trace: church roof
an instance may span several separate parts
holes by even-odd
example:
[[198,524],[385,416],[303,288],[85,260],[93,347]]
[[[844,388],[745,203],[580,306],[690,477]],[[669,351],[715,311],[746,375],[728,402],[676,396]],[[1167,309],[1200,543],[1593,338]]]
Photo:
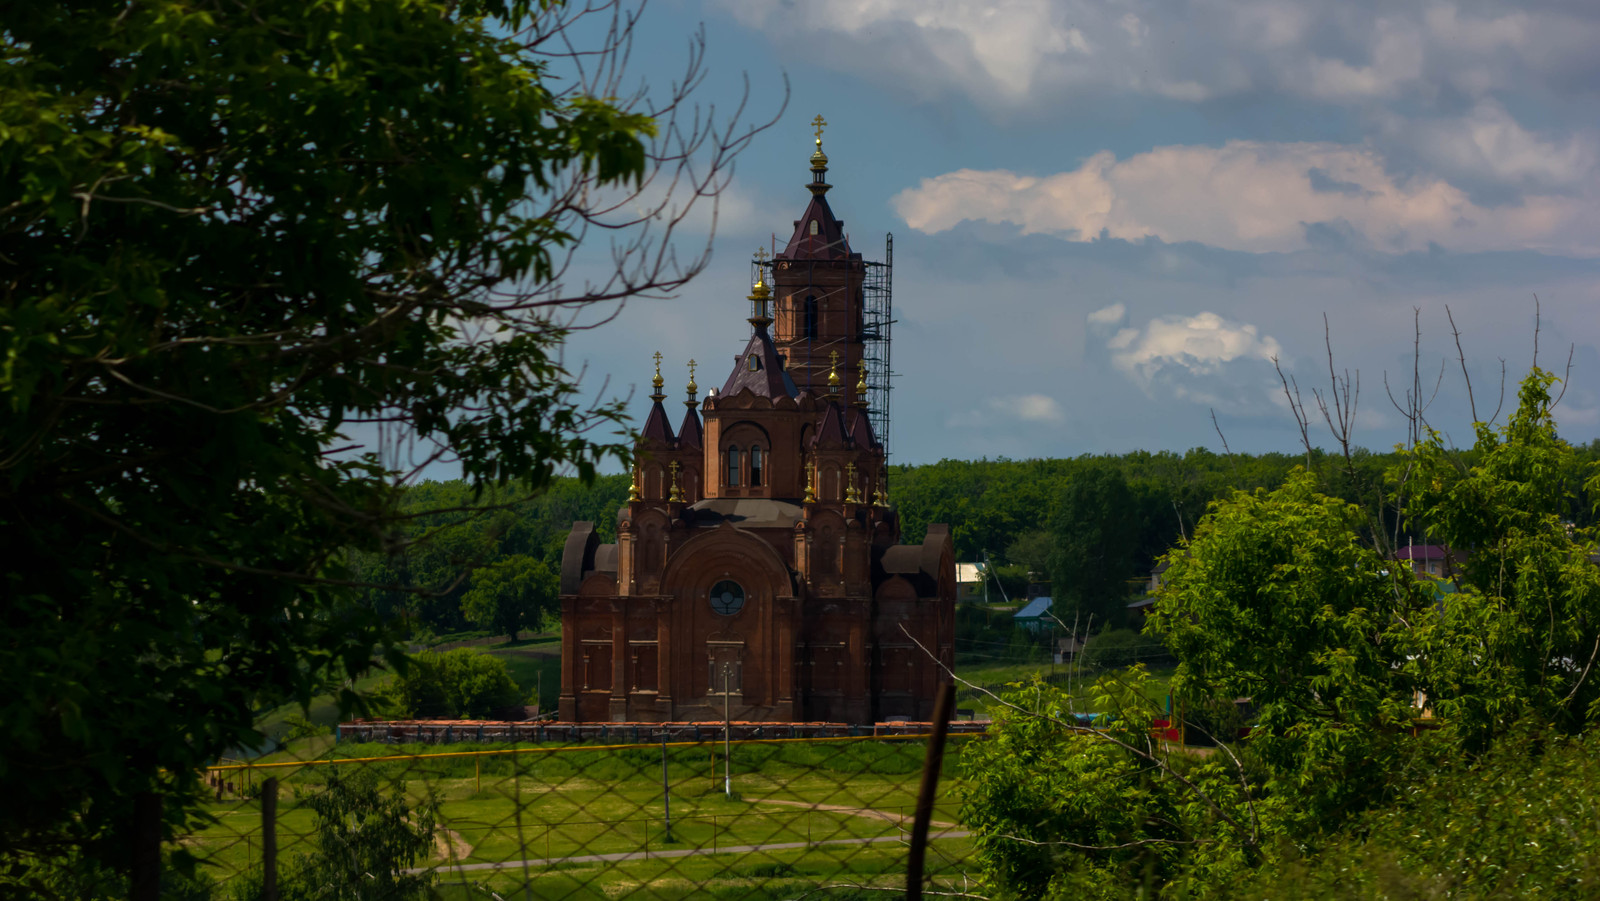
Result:
[[846,419],[850,435],[857,446],[875,448],[880,446],[871,424],[870,417],[865,409],[858,406],[852,406],[846,415]]
[[842,447],[850,444],[849,432],[844,423],[841,410],[836,403],[830,402],[823,412],[821,421],[812,442],[813,447]]
[[[799,260],[844,260],[860,257],[851,253],[843,228],[843,220],[836,219],[823,194],[816,194],[812,198],[801,218],[795,221],[793,234],[778,259]],[[818,227],[816,235],[810,234],[810,224],[815,221]]]
[[659,398],[653,402],[652,407],[642,431],[642,438],[647,441],[653,441],[671,445],[675,440],[666,413]]
[[[797,398],[799,392],[792,379],[784,368],[783,363],[765,327],[758,326],[743,351],[736,358],[734,367],[721,392],[721,396],[730,396],[747,389],[758,396],[774,399],[781,397]],[[751,359],[755,359],[755,369],[751,364]]]
[[694,512],[697,523],[707,524],[726,521],[745,527],[777,527],[792,528],[804,515],[804,509],[799,505],[785,501],[762,498],[718,498],[703,500],[688,507]]
[[679,428],[678,437],[680,447],[686,448],[699,449],[703,447],[703,429],[700,418],[694,407],[689,407]]

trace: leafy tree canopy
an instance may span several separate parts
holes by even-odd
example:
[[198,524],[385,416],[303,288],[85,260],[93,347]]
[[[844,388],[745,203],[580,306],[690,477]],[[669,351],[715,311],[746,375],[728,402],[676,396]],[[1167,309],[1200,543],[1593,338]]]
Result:
[[[0,857],[73,846],[125,867],[131,844],[116,837],[140,793],[182,797],[202,767],[228,748],[255,744],[252,711],[298,701],[396,651],[392,631],[369,600],[362,554],[386,559],[410,542],[398,486],[427,462],[454,461],[474,498],[497,485],[534,493],[563,471],[590,480],[599,460],[626,455],[626,440],[590,431],[617,423],[618,407],[584,405],[557,352],[580,305],[672,290],[705,264],[660,251],[688,205],[658,190],[642,216],[624,199],[659,174],[694,198],[715,195],[747,134],[671,124],[683,92],[653,98],[622,91],[620,61],[635,19],[619,14],[614,30],[573,25],[591,9],[525,0],[352,0],[340,3],[57,0],[0,7],[0,404],[0,535],[9,561],[0,588],[0,681],[13,688],[0,701],[9,746],[0,765]],[[565,268],[589,227],[644,225],[618,233],[613,270],[573,290]],[[551,51],[599,54],[580,70]]]

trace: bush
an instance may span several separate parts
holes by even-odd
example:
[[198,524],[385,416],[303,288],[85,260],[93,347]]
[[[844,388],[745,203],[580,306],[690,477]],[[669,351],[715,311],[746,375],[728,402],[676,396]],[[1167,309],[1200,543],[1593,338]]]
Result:
[[522,693],[510,675],[503,660],[470,648],[460,648],[443,653],[424,652],[411,656],[408,667],[375,690],[376,709],[386,715],[402,718],[489,718],[498,711],[521,703]]
[[1089,665],[1101,669],[1112,669],[1123,668],[1153,657],[1165,656],[1167,652],[1156,637],[1141,634],[1135,630],[1119,629],[1102,633],[1089,640],[1085,652],[1085,660]]

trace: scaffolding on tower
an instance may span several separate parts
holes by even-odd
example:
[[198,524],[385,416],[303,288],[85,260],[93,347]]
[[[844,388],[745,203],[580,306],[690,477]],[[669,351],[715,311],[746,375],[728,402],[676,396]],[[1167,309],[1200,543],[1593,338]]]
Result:
[[[861,285],[862,330],[860,336],[866,368],[868,414],[874,433],[883,447],[886,460],[890,453],[890,410],[893,373],[890,354],[893,317],[892,294],[893,233],[886,233],[884,259],[880,261],[863,260],[865,269]],[[751,284],[760,279],[775,285],[776,257],[761,253],[751,261]],[[792,314],[796,311],[781,297],[775,301],[776,314]],[[814,388],[809,379],[796,376],[801,388],[809,390]],[[820,342],[811,349],[818,352],[828,349],[829,342]],[[837,242],[848,254],[849,243],[846,237]]]
[[883,262],[867,261],[863,288],[863,340],[867,374],[869,418],[877,438],[883,444],[886,460],[891,453],[890,408],[893,372],[891,364],[891,328],[894,321],[892,303],[892,273],[893,233],[886,233]]

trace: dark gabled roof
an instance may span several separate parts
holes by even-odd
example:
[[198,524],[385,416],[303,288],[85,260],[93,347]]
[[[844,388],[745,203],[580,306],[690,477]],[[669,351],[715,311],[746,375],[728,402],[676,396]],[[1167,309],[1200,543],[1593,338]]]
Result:
[[828,447],[849,447],[849,432],[844,423],[841,410],[837,403],[829,402],[824,410],[815,435],[811,443],[813,448]]
[[865,447],[876,448],[880,446],[876,436],[871,425],[870,418],[866,410],[858,406],[852,406],[846,415],[847,426],[851,438],[858,447]]
[[[851,253],[843,229],[843,221],[835,218],[824,196],[818,194],[812,198],[801,218],[795,221],[794,232],[783,252],[777,255],[777,259],[800,260],[846,260],[860,256]],[[818,222],[818,233],[811,236],[809,224],[812,220]]]
[[[789,374],[784,370],[782,361],[765,327],[758,325],[743,352],[736,357],[734,368],[722,389],[721,396],[730,396],[747,389],[758,396],[774,399],[781,397],[797,398],[799,392]],[[753,357],[757,360],[757,368],[752,371],[749,360]]]
[[703,428],[699,415],[693,406],[688,408],[678,431],[679,446],[683,448],[698,449],[703,448]]
[[1395,558],[1399,560],[1445,560],[1450,554],[1444,546],[1429,544],[1407,546],[1396,551]]
[[660,401],[655,399],[641,434],[642,438],[647,441],[670,445],[675,441],[666,413]]

